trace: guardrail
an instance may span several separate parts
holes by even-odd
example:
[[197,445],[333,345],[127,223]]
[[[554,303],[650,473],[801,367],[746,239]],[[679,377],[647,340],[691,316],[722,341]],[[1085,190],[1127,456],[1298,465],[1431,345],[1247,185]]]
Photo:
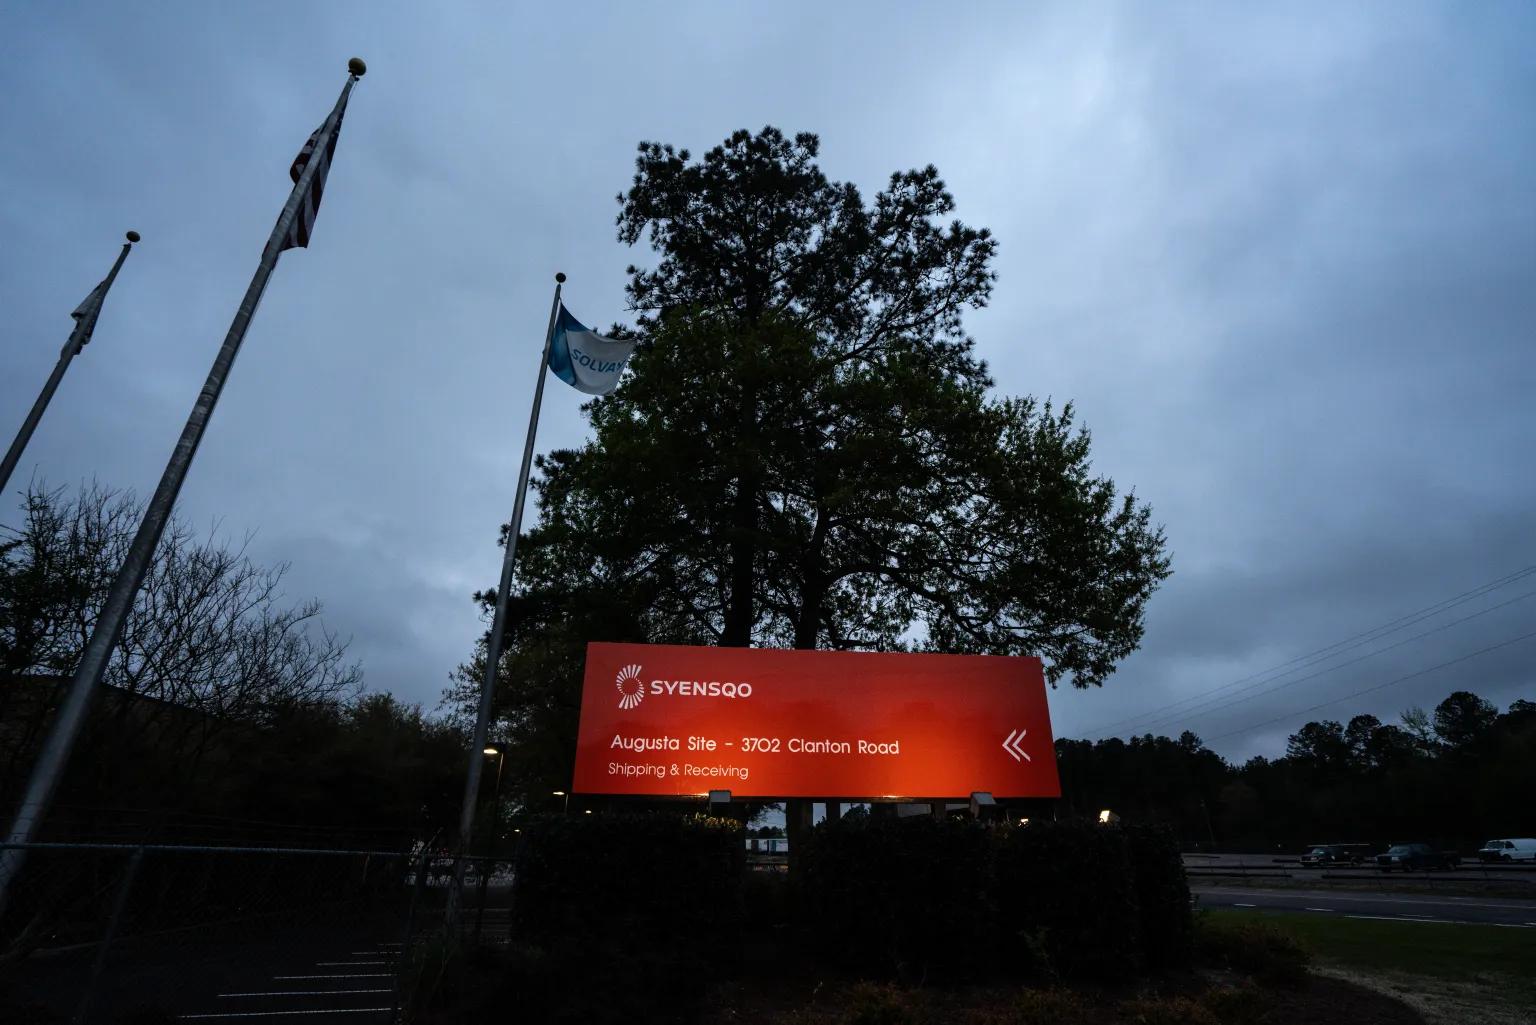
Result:
[[1345,870],[1314,869],[1298,867],[1287,869],[1267,865],[1185,866],[1188,878],[1284,879],[1302,882],[1321,881],[1425,882],[1484,881],[1536,886],[1536,867],[1464,863],[1455,869],[1430,871],[1395,869],[1387,872],[1367,865]]

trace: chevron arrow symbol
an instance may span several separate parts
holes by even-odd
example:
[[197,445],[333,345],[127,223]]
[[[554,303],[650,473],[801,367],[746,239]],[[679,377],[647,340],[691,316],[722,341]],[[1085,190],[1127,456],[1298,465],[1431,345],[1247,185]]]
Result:
[[1026,729],[1020,729],[1011,732],[1002,744],[1003,749],[1016,761],[1032,761],[1031,757],[1023,748],[1023,740],[1027,733]]

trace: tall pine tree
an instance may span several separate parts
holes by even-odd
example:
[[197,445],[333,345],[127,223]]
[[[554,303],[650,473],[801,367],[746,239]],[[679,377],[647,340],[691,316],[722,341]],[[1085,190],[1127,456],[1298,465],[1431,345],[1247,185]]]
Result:
[[[593,440],[539,459],[540,520],[523,541],[508,638],[508,685],[499,707],[513,734],[573,737],[579,687],[580,641],[601,640],[1028,654],[1044,658],[1050,681],[1099,685],[1140,641],[1145,603],[1169,571],[1163,536],[1144,505],[1090,471],[1088,434],[1075,425],[1072,411],[1028,398],[999,398],[961,323],[964,310],[985,305],[993,288],[996,244],[987,231],[946,220],[955,205],[934,167],[898,173],[868,204],[852,184],[829,181],[817,165],[818,140],[773,129],[739,132],[698,160],[668,145],[642,143],[633,184],[620,198],[619,239],[655,250],[654,267],[631,267],[628,291],[641,341],[621,388],[586,405]],[[569,769],[548,753],[527,774],[565,782]],[[468,698],[479,670],[470,665],[458,694]]]

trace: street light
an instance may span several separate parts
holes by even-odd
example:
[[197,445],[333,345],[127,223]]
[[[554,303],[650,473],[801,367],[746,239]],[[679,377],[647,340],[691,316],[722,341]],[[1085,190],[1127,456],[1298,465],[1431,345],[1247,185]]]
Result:
[[499,792],[504,764],[504,750],[492,745],[486,745],[482,752],[485,757],[495,757],[497,761],[496,779],[493,793],[491,830],[487,840],[487,852],[486,863],[482,865],[479,875],[479,904],[475,926],[475,938],[478,943],[482,923],[490,875],[494,872],[497,834],[500,824]]
[[563,814],[568,814],[569,808],[569,793],[562,790],[557,790],[552,792],[552,796],[559,796],[564,798]]
[[491,838],[491,844],[494,849],[495,832],[499,827],[499,792],[504,764],[504,750],[492,745],[487,745],[483,750],[483,755],[488,758],[493,757],[497,758],[497,768],[495,784],[493,792],[493,801],[492,812],[493,822]]

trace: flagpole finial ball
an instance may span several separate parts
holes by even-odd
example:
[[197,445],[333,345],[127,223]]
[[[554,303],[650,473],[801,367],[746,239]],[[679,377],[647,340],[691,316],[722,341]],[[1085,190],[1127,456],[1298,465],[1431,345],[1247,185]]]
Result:
[[361,78],[366,72],[366,64],[361,58],[353,57],[348,61],[348,68],[352,75]]
[[141,235],[136,231],[131,230],[126,233],[126,237],[129,243],[138,243],[141,239]]
[[566,280],[566,275],[562,272],[558,272],[555,276],[557,283],[563,284]]

